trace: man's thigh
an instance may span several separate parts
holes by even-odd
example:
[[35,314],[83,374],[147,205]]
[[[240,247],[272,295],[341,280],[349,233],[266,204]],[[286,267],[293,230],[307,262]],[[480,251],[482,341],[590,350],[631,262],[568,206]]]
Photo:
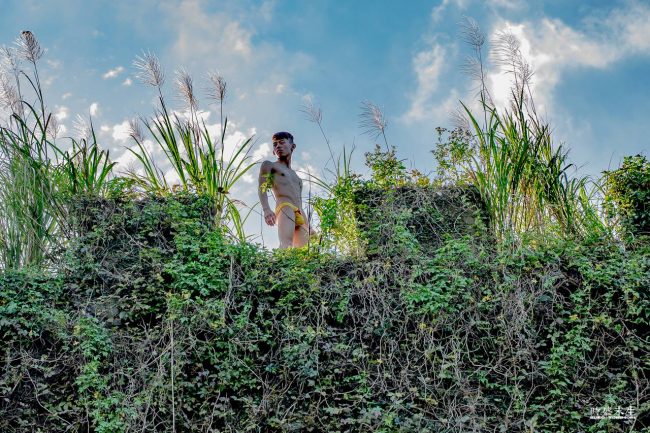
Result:
[[294,233],[295,229],[295,215],[294,211],[287,206],[286,206],[281,209],[279,214],[277,218],[278,230],[278,234],[281,248],[287,248],[292,246]]
[[310,236],[314,235],[316,233],[312,230],[310,234],[309,229],[310,229],[307,223],[305,223],[298,228],[294,230],[293,241],[294,246],[301,247],[306,245],[309,241]]

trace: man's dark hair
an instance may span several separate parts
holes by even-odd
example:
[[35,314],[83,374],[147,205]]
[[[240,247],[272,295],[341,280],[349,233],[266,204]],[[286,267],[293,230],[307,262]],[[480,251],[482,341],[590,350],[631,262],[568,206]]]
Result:
[[293,144],[293,135],[288,132],[278,132],[274,134],[273,133],[272,140],[276,140],[287,139],[291,141]]

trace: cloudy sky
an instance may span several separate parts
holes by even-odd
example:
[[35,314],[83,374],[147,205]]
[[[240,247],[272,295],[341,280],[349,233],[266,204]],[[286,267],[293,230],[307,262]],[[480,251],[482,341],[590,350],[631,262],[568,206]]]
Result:
[[[305,180],[308,172],[327,179],[329,152],[317,125],[309,121],[300,110],[309,100],[323,111],[323,128],[336,154],[354,145],[353,168],[365,174],[363,154],[373,148],[376,139],[364,134],[358,123],[362,100],[380,105],[387,119],[387,139],[408,166],[433,175],[435,166],[431,152],[436,142],[436,127],[454,127],[449,115],[463,102],[472,103],[477,84],[461,70],[466,57],[473,51],[462,39],[460,23],[468,16],[476,21],[487,36],[486,55],[495,36],[507,31],[519,40],[522,53],[533,68],[532,88],[537,108],[551,124],[555,141],[571,148],[570,157],[582,173],[597,176],[603,170],[618,166],[623,156],[643,152],[650,147],[650,4],[649,0],[438,0],[434,1],[354,0],[201,0],[81,1],[1,0],[0,45],[11,46],[22,30],[32,30],[46,51],[40,65],[47,105],[62,125],[58,144],[65,146],[67,136],[74,136],[76,116],[92,117],[102,145],[123,170],[134,160],[126,148],[134,145],[127,135],[127,120],[153,114],[156,90],[137,81],[133,59],[147,51],[158,55],[167,75],[164,91],[168,102],[180,111],[183,105],[174,88],[174,71],[183,68],[193,76],[200,108],[212,130],[219,131],[217,107],[204,95],[209,71],[219,71],[227,81],[226,111],[230,126],[226,147],[232,148],[250,136],[254,137],[253,155],[256,161],[271,157],[270,135],[284,129],[293,133],[298,147],[292,165]],[[486,58],[488,83],[497,103],[506,101],[509,78]],[[263,226],[258,204],[248,220],[247,230],[268,247],[278,246],[275,231]],[[252,207],[257,201],[253,175],[241,181],[232,195]]]

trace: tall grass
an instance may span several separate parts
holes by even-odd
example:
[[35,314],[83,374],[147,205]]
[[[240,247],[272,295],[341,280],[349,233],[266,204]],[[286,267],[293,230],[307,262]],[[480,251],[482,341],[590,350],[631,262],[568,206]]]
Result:
[[522,56],[516,39],[510,34],[499,34],[493,54],[497,64],[504,65],[513,78],[511,92],[510,108],[497,108],[485,83],[485,68],[482,51],[485,39],[475,22],[469,21],[465,27],[466,40],[473,46],[475,57],[468,63],[479,83],[479,116],[463,103],[462,117],[468,122],[458,128],[469,132],[464,133],[456,130],[449,141],[440,143],[434,152],[442,173],[456,181],[472,183],[479,189],[490,217],[493,232],[501,239],[511,234],[552,231],[569,236],[603,236],[609,233],[596,199],[601,186],[586,176],[572,176],[573,165],[569,161],[567,148],[554,143],[549,125],[541,120],[536,111],[530,84],[532,69]]
[[[242,215],[239,208],[243,203],[231,197],[230,193],[235,183],[253,167],[255,163],[249,162],[252,142],[252,136],[240,144],[229,157],[225,156],[225,143],[228,120],[223,114],[226,84],[222,77],[216,73],[209,76],[213,86],[210,90],[213,99],[219,104],[221,124],[219,137],[215,140],[211,135],[204,121],[200,117],[192,78],[184,71],[177,72],[176,84],[178,92],[185,104],[187,116],[182,116],[169,110],[161,91],[165,80],[163,71],[158,60],[154,55],[148,53],[137,58],[134,64],[138,70],[141,81],[156,88],[158,92],[159,107],[155,109],[154,116],[140,120],[157,145],[162,150],[174,173],[179,179],[179,187],[183,190],[206,194],[213,198],[216,211],[215,225],[225,229],[234,237],[244,242],[248,237],[244,232],[243,225],[253,208],[250,208],[246,215]],[[164,174],[145,147],[144,143],[145,139],[136,120],[132,125],[130,137],[137,143],[137,150],[129,149],[141,163],[144,168],[144,175],[131,170],[126,174],[145,190],[161,194],[165,194],[172,190]]]
[[322,112],[320,108],[316,108],[310,100],[301,110],[307,115],[307,119],[317,125],[321,134],[327,145],[331,160],[335,163],[334,170],[325,168],[326,172],[333,176],[331,180],[309,174],[310,179],[321,189],[322,195],[313,197],[311,202],[319,218],[321,233],[319,244],[321,248],[330,249],[345,254],[356,256],[361,254],[362,250],[355,211],[353,191],[354,183],[359,176],[353,173],[351,169],[351,159],[355,149],[354,145],[349,152],[344,145],[341,154],[335,159],[330,143],[322,124]]
[[[23,32],[13,47],[2,47],[3,64],[10,66],[1,72],[2,96],[1,101],[3,106],[10,111],[9,118],[0,127],[0,269],[11,269],[29,266],[47,266],[56,260],[55,254],[72,235],[68,222],[67,200],[74,195],[85,194],[102,194],[108,186],[110,174],[114,164],[109,161],[108,151],[99,150],[94,131],[91,126],[91,139],[72,140],[72,151],[62,151],[56,144],[57,127],[56,120],[46,107],[37,63],[44,53],[38,41],[31,32]],[[34,98],[33,102],[26,101],[28,97]],[[27,68],[23,68],[23,61],[27,62]]]

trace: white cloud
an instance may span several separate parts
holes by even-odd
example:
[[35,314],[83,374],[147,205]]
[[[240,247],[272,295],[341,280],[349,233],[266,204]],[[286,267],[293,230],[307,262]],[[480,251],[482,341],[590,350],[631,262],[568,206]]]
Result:
[[62,65],[62,61],[61,60],[51,59],[45,59],[46,63],[53,69],[60,69]]
[[90,106],[89,109],[90,115],[93,116],[97,116],[99,113],[99,105],[97,102],[93,102]]
[[431,15],[431,19],[434,24],[440,22],[444,14],[450,5],[454,5],[462,10],[466,9],[468,5],[470,0],[443,0],[439,5],[433,8]]
[[65,100],[71,97],[72,95],[72,93],[68,92],[66,93],[64,93],[61,98],[63,99],[61,100]]
[[614,10],[609,18],[604,20],[604,24],[610,27],[622,44],[623,48],[632,53],[650,54],[650,5],[646,2],[633,1],[628,3],[628,8]]
[[112,126],[112,136],[114,140],[121,142],[126,142],[130,137],[130,128],[128,119],[123,121],[122,123],[116,124]]
[[208,15],[202,8],[202,2],[195,0],[183,0],[176,6],[170,6],[169,13],[175,17],[175,22],[178,27],[178,35],[173,48],[174,52],[180,55],[179,61],[184,62],[190,56],[198,59],[203,58],[209,58],[214,56],[216,47],[221,52],[227,52],[249,60],[252,52],[251,39],[252,33],[241,26],[239,22],[223,14]]
[[271,22],[273,17],[273,11],[275,7],[276,3],[276,0],[265,0],[259,8],[259,12],[263,20],[267,22]]
[[68,107],[64,106],[57,106],[56,113],[55,111],[54,115],[57,120],[57,121],[61,121],[69,117],[69,111]]
[[443,0],[440,4],[432,9],[431,16],[431,20],[434,25],[440,22],[450,6],[455,6],[458,10],[463,11],[470,9],[470,4],[474,3],[471,9],[475,7],[477,3],[484,5],[491,9],[505,9],[514,10],[521,9],[527,5],[524,0],[481,0],[480,2],[475,0]]
[[490,0],[489,3],[490,6],[502,8],[507,9],[517,9],[522,8],[523,4],[522,0]]
[[102,75],[103,79],[109,79],[114,78],[118,76],[124,71],[124,67],[120,66],[117,66],[117,67],[108,71],[104,74]]
[[[635,2],[631,2],[626,9],[616,9],[607,17],[591,20],[592,25],[599,30],[595,34],[573,28],[558,19],[543,18],[538,21],[529,21],[515,23],[504,20],[497,22],[492,33],[493,40],[499,32],[509,32],[519,40],[522,55],[531,65],[534,71],[531,86],[533,97],[540,112],[553,112],[553,91],[560,82],[563,74],[568,70],[578,68],[605,69],[631,55],[640,54],[650,54],[650,6]],[[503,69],[494,71],[488,77],[492,93],[496,104],[503,107],[510,98],[511,75],[505,75]]]
[[127,87],[132,85],[133,81],[129,78],[127,77],[122,83],[123,86],[127,86]]
[[[531,66],[534,72],[531,82],[531,88],[538,112],[551,114],[560,108],[553,106],[553,93],[566,71],[577,68],[603,69],[632,55],[649,55],[650,49],[650,5],[637,1],[628,1],[624,7],[612,10],[608,16],[588,17],[582,22],[587,24],[584,29],[570,26],[558,19],[546,17],[518,22],[505,20],[496,12],[496,19],[489,34],[492,43],[501,32],[511,33],[519,41],[521,54]],[[442,113],[442,107],[450,108],[461,96],[456,89],[450,90],[442,103],[433,99],[439,99],[439,80],[448,52],[434,41],[430,48],[418,53],[413,59],[413,68],[417,78],[417,87],[411,98],[411,105],[403,120],[410,121],[427,119]],[[504,72],[506,68],[493,67],[487,75],[487,84],[495,103],[501,107],[507,106],[511,97],[512,75]],[[460,8],[466,7],[469,0],[444,0],[440,5],[432,9],[432,21],[440,20],[447,7],[453,4]],[[504,9],[513,9],[523,6],[520,0],[492,0],[488,6]],[[465,101],[472,101],[471,95],[462,95]]]
[[252,160],[258,162],[256,161],[261,161],[267,158],[272,156],[272,149],[270,143],[266,142],[263,142],[252,154]]
[[[205,3],[198,0],[182,0],[176,4],[167,4],[164,8],[173,21],[176,38],[168,57],[178,65],[186,67],[188,71],[203,71],[218,69],[228,83],[228,100],[236,102],[244,100],[254,92],[256,96],[255,107],[249,105],[242,110],[241,116],[251,123],[263,119],[266,124],[271,122],[270,116],[285,117],[284,111],[274,109],[278,104],[278,95],[297,96],[291,91],[293,78],[309,70],[314,62],[311,58],[301,53],[287,52],[281,45],[254,39],[257,23],[261,26],[269,24],[273,12],[272,3],[260,8],[242,10],[241,16],[246,16],[246,20],[238,20],[238,16],[229,15],[223,12],[212,13],[205,10]],[[234,108],[230,104],[229,111]]]
[[423,51],[417,54],[413,60],[413,65],[417,78],[417,88],[411,99],[411,105],[409,110],[404,116],[404,120],[409,121],[418,120],[422,120],[430,114],[431,107],[433,104],[433,97],[438,89],[439,79],[444,66],[446,52],[442,45],[435,43],[429,50]]

